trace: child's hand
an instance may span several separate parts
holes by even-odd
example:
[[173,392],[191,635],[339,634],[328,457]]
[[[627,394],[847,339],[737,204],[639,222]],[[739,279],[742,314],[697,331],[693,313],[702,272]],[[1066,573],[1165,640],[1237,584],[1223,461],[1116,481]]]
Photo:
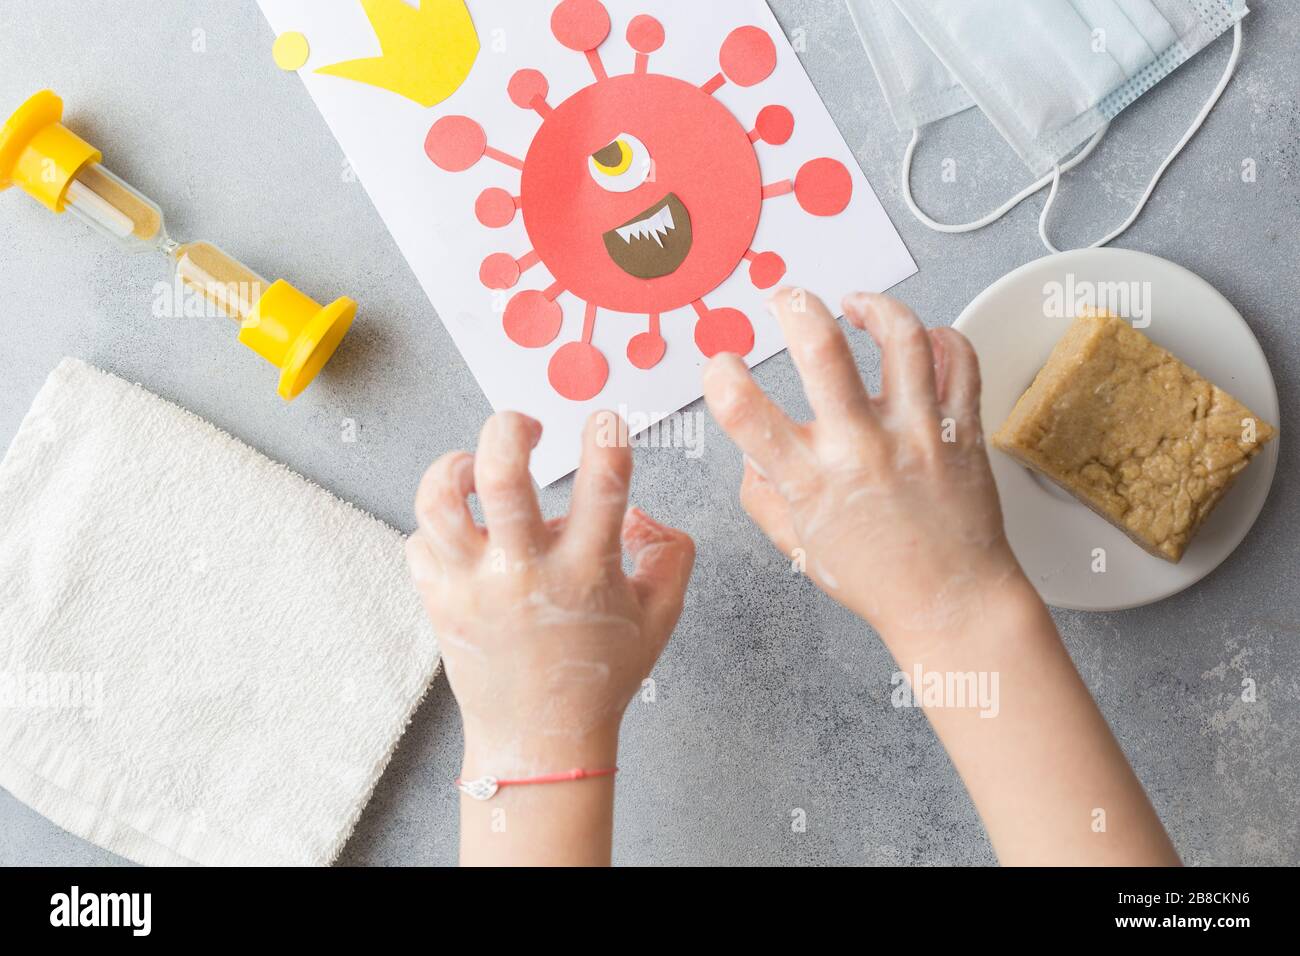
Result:
[[963,623],[980,614],[985,594],[1020,573],[1004,535],[999,503],[983,442],[979,413],[980,379],[977,359],[967,339],[949,328],[928,332],[904,305],[881,295],[858,294],[843,303],[849,323],[872,334],[882,351],[882,395],[869,397],[842,332],[821,301],[801,291],[784,290],[773,299],[772,308],[781,325],[817,421],[797,426],[758,389],[740,358],[724,355],[714,359],[705,376],[706,397],[713,415],[747,455],[741,498],[747,512],[785,554],[805,557],[807,571],[824,591],[869,621],[889,641],[958,632]]
[[[626,505],[632,462],[621,419],[603,412],[589,421],[569,518],[544,522],[528,469],[530,453],[542,434],[539,422],[517,414],[496,414],[483,429],[477,456],[456,452],[437,461],[424,476],[415,505],[419,529],[408,542],[408,561],[442,647],[448,677],[463,715],[466,745],[465,776],[530,776],[576,769],[602,769],[614,764],[622,713],[664,648],[679,617],[694,558],[693,544],[686,534],[660,525]],[[486,530],[475,526],[466,498],[476,492],[487,523]],[[636,565],[630,578],[621,569],[624,547]]]
[[[1178,857],[1136,778],[1070,660],[1049,614],[1018,565],[1003,533],[999,501],[983,443],[979,412],[980,381],[977,358],[965,337],[946,328],[928,333],[910,310],[882,295],[854,295],[843,303],[849,323],[872,334],[882,352],[882,395],[868,396],[838,324],[820,302],[801,292],[779,292],[773,304],[817,420],[808,427],[794,424],[760,392],[739,358],[720,356],[712,362],[705,381],[709,408],[749,458],[741,497],[750,515],[787,555],[803,549],[809,572],[824,589],[877,628],[904,672],[996,677],[988,706],[952,700],[924,703],[928,717],[972,794],[1002,863],[1176,865]],[[1095,829],[1097,808],[1105,808],[1107,827]]]

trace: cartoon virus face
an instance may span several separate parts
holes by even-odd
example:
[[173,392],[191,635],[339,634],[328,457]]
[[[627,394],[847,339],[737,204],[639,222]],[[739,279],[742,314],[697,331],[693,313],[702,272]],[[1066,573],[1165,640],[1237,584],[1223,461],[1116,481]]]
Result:
[[485,259],[479,276],[488,289],[513,289],[526,271],[542,263],[555,280],[548,288],[519,291],[506,306],[503,327],[512,341],[526,348],[548,348],[562,332],[563,311],[557,300],[566,291],[586,304],[582,340],[562,346],[549,362],[550,385],[566,399],[586,402],[602,392],[610,366],[592,341],[599,309],[648,317],[648,331],[632,336],[626,354],[636,368],[653,369],[665,356],[660,316],[691,305],[696,313],[695,343],[707,358],[726,351],[747,356],[755,344],[754,327],[738,309],[708,307],[703,300],[747,261],[754,286],[771,289],[785,276],[786,266],[779,254],[752,249],[764,202],[793,193],[803,209],[814,216],[838,216],[852,199],[853,181],[843,163],[825,158],[806,163],[793,180],[764,185],[754,144],[785,145],[794,133],[794,116],[781,105],[764,108],[749,132],[714,95],[728,82],[747,88],[765,81],[776,69],[777,53],[772,37],[756,26],[734,30],[721,47],[721,72],[702,86],[649,71],[650,56],[665,44],[665,30],[656,19],[643,15],[632,20],[626,38],[637,54],[633,74],[609,76],[597,51],[612,30],[608,12],[599,0],[565,0],[553,10],[551,29],[561,44],[586,56],[596,80],[556,107],[549,104],[549,82],[536,70],[520,70],[510,81],[507,92],[515,106],[536,112],[543,121],[522,161],[490,147],[482,126],[466,116],[445,116],[431,127],[425,149],[432,162],[447,172],[462,172],[487,157],[521,172],[519,196],[500,188],[487,189],[476,201],[477,219],[488,228],[504,228],[521,212],[532,249],[519,257],[500,252]]

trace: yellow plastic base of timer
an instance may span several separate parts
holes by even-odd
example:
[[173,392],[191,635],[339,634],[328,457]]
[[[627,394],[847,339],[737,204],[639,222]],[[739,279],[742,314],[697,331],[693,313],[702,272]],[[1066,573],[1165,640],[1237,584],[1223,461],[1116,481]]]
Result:
[[311,383],[334,353],[352,325],[358,305],[346,296],[324,307],[282,279],[271,285],[254,306],[241,328],[239,341],[282,370],[277,393],[286,401],[294,399]]
[[0,191],[18,183],[32,196],[56,213],[64,212],[64,200],[69,184],[86,163],[102,161],[100,152],[62,125],[63,101],[51,91],[43,90],[32,96],[14,112],[0,129]]

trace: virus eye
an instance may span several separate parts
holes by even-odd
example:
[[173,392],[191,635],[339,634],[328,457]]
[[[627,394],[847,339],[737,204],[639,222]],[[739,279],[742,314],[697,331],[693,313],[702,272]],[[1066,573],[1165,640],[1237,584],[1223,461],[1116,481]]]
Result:
[[590,156],[588,160],[589,169],[593,179],[601,188],[614,193],[631,192],[645,183],[650,177],[653,166],[649,151],[639,139],[628,134],[622,134],[613,141]]

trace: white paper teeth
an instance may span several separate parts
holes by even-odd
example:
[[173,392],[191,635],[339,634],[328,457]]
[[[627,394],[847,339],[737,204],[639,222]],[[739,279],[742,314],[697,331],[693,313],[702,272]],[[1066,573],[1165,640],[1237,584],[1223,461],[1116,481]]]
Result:
[[676,227],[670,206],[664,206],[661,210],[651,216],[632,224],[618,229],[617,233],[629,244],[635,239],[642,239],[653,238],[662,249],[663,241]]

